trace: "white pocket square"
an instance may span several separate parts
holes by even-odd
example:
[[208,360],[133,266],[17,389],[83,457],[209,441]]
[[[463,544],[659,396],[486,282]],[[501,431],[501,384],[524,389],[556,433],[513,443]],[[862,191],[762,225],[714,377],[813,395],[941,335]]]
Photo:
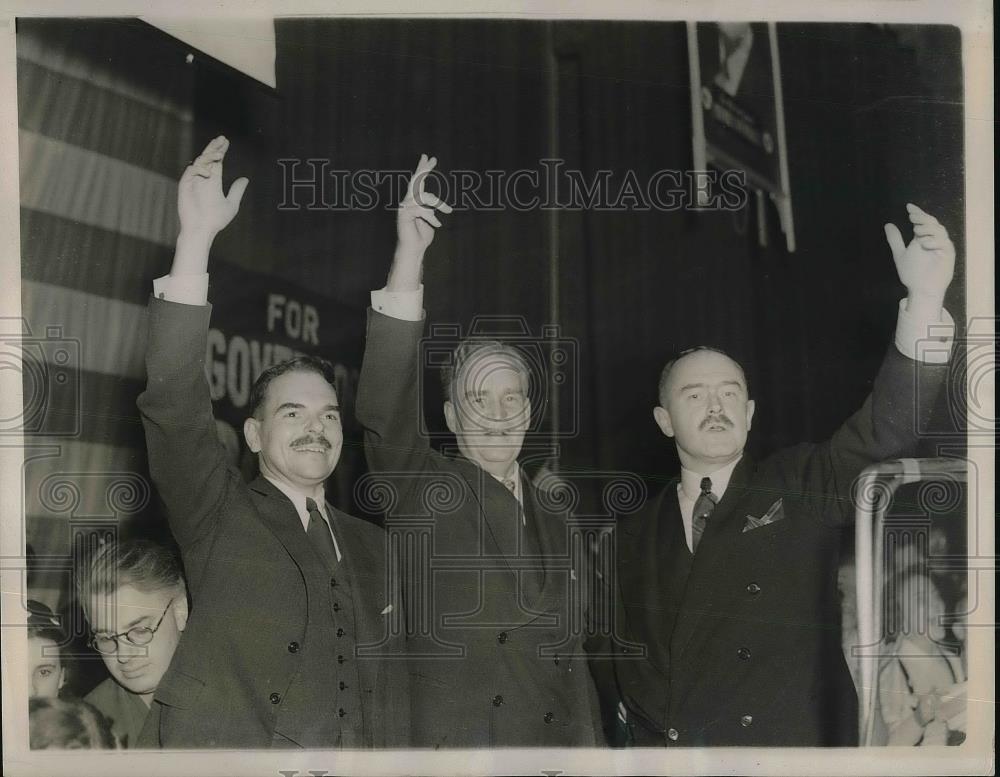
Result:
[[760,519],[750,515],[746,515],[746,522],[742,529],[743,533],[757,528],[771,524],[784,519],[783,499],[779,498]]
[[381,611],[380,615],[386,615],[393,611],[393,604],[389,604]]

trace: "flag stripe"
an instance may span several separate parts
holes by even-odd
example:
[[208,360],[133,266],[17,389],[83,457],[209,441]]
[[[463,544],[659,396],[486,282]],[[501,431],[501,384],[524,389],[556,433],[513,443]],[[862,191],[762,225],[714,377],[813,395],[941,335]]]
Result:
[[[109,34],[109,26],[122,27],[122,20],[30,19],[17,19],[16,46],[17,58],[43,66],[63,76],[82,78],[94,85],[176,117],[186,124],[192,123],[191,96],[191,80],[177,77],[190,71],[188,67],[157,67],[166,56],[168,63],[176,54],[172,52],[141,50],[136,46],[122,47],[123,36],[120,31]],[[126,57],[137,61],[125,62]]]
[[22,280],[22,313],[32,334],[31,347],[36,350],[25,350],[44,362],[55,365],[58,353],[57,344],[63,344],[66,355],[59,359],[68,368],[138,379],[143,379],[146,329],[146,311],[143,305],[133,304],[42,282]]
[[46,283],[136,304],[145,304],[152,289],[152,280],[169,272],[174,250],[159,244],[38,211],[21,208],[22,279]]
[[172,247],[178,234],[179,222],[176,208],[177,184],[175,179],[23,129],[19,133],[20,157],[21,206]]
[[[18,124],[23,129],[177,179],[189,159],[189,139],[184,120],[171,113],[121,95],[108,89],[69,75],[62,74],[25,59],[18,59]],[[54,104],[59,106],[59,116],[53,116],[50,109]]]

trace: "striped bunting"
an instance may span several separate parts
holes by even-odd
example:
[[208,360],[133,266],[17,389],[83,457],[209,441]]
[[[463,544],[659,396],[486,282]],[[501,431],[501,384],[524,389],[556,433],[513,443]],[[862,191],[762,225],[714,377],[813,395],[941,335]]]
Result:
[[177,181],[154,172],[26,130],[19,131],[21,205],[25,207],[168,246],[174,245],[179,229],[177,209],[167,206],[177,202]]

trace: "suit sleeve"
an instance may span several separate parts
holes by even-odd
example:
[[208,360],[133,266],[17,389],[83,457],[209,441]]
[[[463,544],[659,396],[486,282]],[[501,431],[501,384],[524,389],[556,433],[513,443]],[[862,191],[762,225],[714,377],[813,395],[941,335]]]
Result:
[[878,462],[899,457],[916,455],[919,442],[919,430],[925,428],[947,374],[947,365],[915,361],[901,354],[896,347],[891,347],[875,379],[871,393],[860,408],[824,444],[794,447],[778,457],[805,463],[798,475],[804,485],[803,496],[824,500],[822,513],[835,523],[847,523],[854,518],[853,485],[863,469]]
[[170,529],[182,549],[210,534],[238,473],[230,467],[217,436],[204,362],[211,306],[192,306],[152,298],[148,310],[149,326],[146,358],[147,386],[137,401],[145,433],[151,476],[166,505]]
[[[423,472],[434,468],[435,455],[423,430],[424,423],[420,392],[419,351],[424,322],[400,320],[369,309],[366,345],[359,383],[356,407],[357,418],[364,430],[364,447],[369,468],[376,473],[382,473],[402,492],[397,495],[402,499],[410,498],[419,481],[402,474]],[[394,473],[402,476],[393,478]]]

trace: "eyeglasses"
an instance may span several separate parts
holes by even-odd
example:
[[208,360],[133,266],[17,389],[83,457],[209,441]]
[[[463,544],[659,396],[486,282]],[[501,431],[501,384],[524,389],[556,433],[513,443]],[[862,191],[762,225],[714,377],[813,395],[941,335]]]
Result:
[[120,647],[119,639],[124,638],[127,643],[134,646],[143,646],[149,644],[162,623],[175,598],[171,598],[156,625],[151,628],[147,626],[135,626],[124,632],[110,635],[94,634],[89,641],[90,646],[98,652],[104,654],[114,654]]

